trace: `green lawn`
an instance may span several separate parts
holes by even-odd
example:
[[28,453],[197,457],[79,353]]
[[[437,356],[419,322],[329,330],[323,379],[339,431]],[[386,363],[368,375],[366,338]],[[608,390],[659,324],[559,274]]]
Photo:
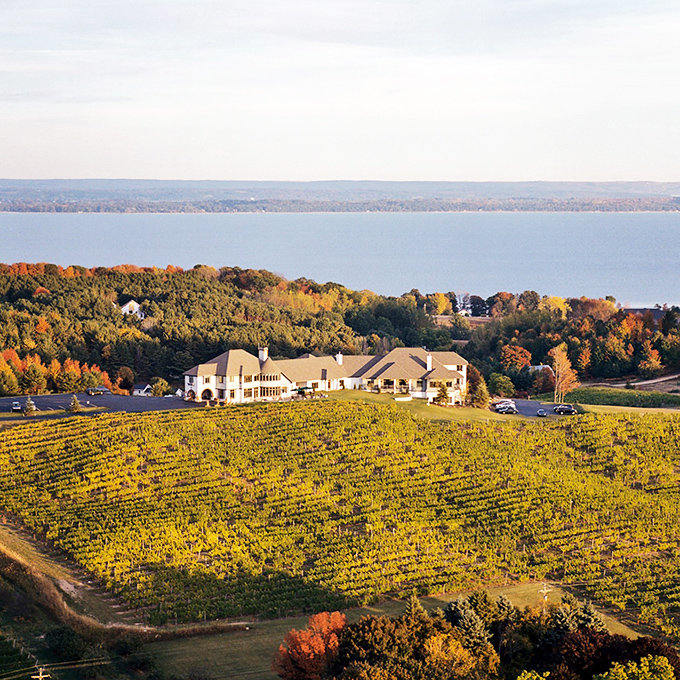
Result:
[[[217,680],[224,678],[248,678],[252,680],[275,680],[276,676],[270,669],[271,660],[287,632],[293,628],[306,628],[308,617],[302,616],[249,624],[249,630],[242,630],[216,635],[165,641],[147,645],[147,650],[154,654],[160,670],[166,675],[185,675],[192,671],[204,671]],[[539,606],[543,600],[538,591],[542,584],[531,582],[512,586],[489,588],[488,592],[494,597],[504,593],[517,607]],[[406,605],[404,601],[388,600],[378,605],[353,609],[346,611],[347,619],[352,622],[367,614],[395,616],[403,613]],[[435,607],[443,607],[461,593],[420,598],[423,605],[429,610]],[[637,633],[610,617],[605,616],[610,632],[636,637]],[[549,602],[558,603],[563,592],[553,585],[554,589],[549,595]]]
[[439,421],[480,421],[484,422],[499,421],[506,421],[522,417],[520,416],[502,415],[486,409],[463,407],[445,407],[427,404],[425,400],[415,399],[408,401],[395,401],[395,395],[386,393],[378,394],[360,390],[344,390],[329,393],[329,398],[340,401],[355,401],[372,404],[392,404],[404,409],[413,415],[425,419]]

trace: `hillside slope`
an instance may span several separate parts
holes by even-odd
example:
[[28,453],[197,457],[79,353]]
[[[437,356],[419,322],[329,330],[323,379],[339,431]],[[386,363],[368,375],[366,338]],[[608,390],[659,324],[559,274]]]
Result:
[[444,424],[417,420],[396,408],[353,403],[315,402],[227,409],[106,416],[29,425],[0,434],[0,504],[65,551],[134,606],[145,607],[151,623],[197,620],[253,613],[268,616],[369,602],[381,594],[451,591],[484,583],[545,577],[585,584],[593,595],[621,607],[634,607],[643,618],[672,632],[680,598],[680,509],[677,505],[680,417],[586,416],[556,423]]

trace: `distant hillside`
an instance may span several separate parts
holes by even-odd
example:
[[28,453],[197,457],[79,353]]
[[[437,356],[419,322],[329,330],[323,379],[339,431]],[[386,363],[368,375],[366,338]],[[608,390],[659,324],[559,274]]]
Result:
[[10,211],[175,212],[244,212],[261,211],[284,212],[380,210],[385,211],[534,210],[680,210],[680,183],[636,182],[415,182],[361,181],[272,182],[262,181],[194,181],[79,179],[67,180],[5,180],[0,180],[0,210]]

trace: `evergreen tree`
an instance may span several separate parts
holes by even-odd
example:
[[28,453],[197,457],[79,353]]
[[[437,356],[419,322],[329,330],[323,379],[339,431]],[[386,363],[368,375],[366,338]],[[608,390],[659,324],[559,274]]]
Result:
[[473,593],[467,598],[468,603],[487,626],[493,621],[498,618],[498,609],[497,605],[490,597],[486,591],[481,590]]
[[556,641],[562,638],[565,634],[577,630],[579,626],[579,611],[563,604],[556,610],[551,615],[549,623],[549,628],[552,633],[551,639]]
[[464,645],[470,649],[478,649],[488,644],[491,638],[491,634],[481,618],[473,609],[469,608],[463,612],[457,627],[463,631],[464,635]]
[[434,402],[441,405],[443,404],[447,404],[449,401],[448,389],[447,389],[445,381],[440,381],[437,394],[434,399]]
[[465,612],[470,611],[470,606],[465,598],[459,597],[456,600],[449,602],[444,611],[444,617],[449,623],[455,627],[459,626],[459,624]]
[[606,632],[607,628],[606,624],[602,616],[599,614],[591,603],[587,603],[578,612],[577,617],[578,627],[589,629],[599,632]]
[[409,598],[405,612],[405,616],[409,618],[427,618],[427,613],[426,611],[420,602],[415,591],[413,591]]
[[472,395],[470,400],[472,405],[475,407],[484,409],[488,408],[489,402],[489,394],[486,383],[483,377],[481,377],[476,389]]
[[22,411],[25,416],[31,416],[35,414],[36,410],[35,404],[29,396],[27,398]]
[[71,400],[68,411],[72,413],[77,413],[82,411],[82,407],[76,395],[73,393]]
[[24,393],[39,394],[45,390],[47,383],[46,378],[38,366],[34,364],[29,364],[23,373],[20,381],[20,385]]
[[501,594],[497,599],[496,604],[498,615],[498,620],[512,622],[518,619],[519,612],[505,595]]

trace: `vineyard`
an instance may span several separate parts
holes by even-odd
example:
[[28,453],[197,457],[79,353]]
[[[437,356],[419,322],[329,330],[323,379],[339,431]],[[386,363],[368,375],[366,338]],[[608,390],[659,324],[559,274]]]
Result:
[[18,517],[37,534],[54,543],[154,623],[190,621],[253,614],[272,617],[370,602],[380,595],[450,591],[496,583],[547,577],[585,586],[593,596],[621,608],[678,638],[680,619],[680,417],[587,415],[557,422],[443,423],[421,421],[394,407],[333,401],[139,414],[117,414],[30,424],[0,433],[0,506]]

